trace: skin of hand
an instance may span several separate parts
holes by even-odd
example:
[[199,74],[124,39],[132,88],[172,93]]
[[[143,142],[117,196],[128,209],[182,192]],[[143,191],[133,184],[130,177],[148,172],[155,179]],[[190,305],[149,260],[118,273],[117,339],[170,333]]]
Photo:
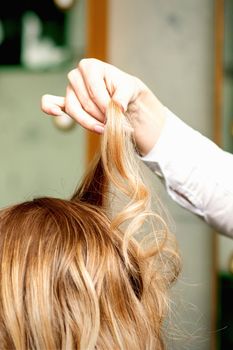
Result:
[[41,105],[42,111],[53,116],[67,115],[71,117],[86,129],[100,134],[104,132],[105,116],[105,112],[108,104],[111,99],[120,105],[123,112],[129,116],[134,130],[134,136],[138,151],[143,157],[151,150],[158,140],[164,126],[166,117],[165,112],[165,108],[148,87],[138,78],[120,70],[114,66],[99,60],[92,58],[88,58],[80,61],[77,67],[68,73],[68,83],[65,97],[56,96],[47,94],[42,96]]

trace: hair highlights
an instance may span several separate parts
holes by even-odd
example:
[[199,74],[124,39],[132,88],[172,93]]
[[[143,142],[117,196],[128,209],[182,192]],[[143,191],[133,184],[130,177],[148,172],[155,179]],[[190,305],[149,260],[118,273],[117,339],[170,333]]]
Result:
[[[132,129],[128,120],[113,101],[107,110],[107,121],[100,154],[85,176],[81,185],[71,200],[52,198],[40,198],[4,209],[0,213],[0,349],[19,350],[110,350],[145,350],[164,349],[162,330],[162,324],[167,312],[169,287],[179,273],[180,263],[175,243],[164,220],[151,210],[150,192],[143,182],[134,146]],[[108,188],[112,185],[127,197],[128,201],[125,207],[112,218],[108,213]],[[145,222],[151,231],[146,245],[138,242],[137,236]]]

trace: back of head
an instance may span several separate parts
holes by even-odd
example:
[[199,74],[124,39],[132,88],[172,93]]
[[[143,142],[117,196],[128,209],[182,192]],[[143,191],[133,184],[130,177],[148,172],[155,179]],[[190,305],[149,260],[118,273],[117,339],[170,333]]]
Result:
[[[107,350],[112,349],[131,350],[160,349],[164,347],[162,338],[162,323],[167,311],[167,290],[179,272],[179,260],[176,247],[171,244],[170,234],[164,220],[150,209],[150,193],[142,180],[134,148],[131,128],[129,122],[113,102],[108,109],[106,130],[103,140],[101,153],[95,163],[85,176],[83,182],[71,200],[52,198],[40,198],[5,209],[0,214],[0,339],[1,349],[34,349],[38,350],[53,349]],[[108,187],[112,184],[128,197],[127,206],[113,218],[108,218],[107,201]],[[144,248],[134,237],[148,218],[151,224],[151,244]]]

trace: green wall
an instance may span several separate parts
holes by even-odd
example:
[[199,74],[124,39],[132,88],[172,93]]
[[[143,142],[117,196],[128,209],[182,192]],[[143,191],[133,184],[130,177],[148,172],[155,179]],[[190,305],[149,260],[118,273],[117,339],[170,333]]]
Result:
[[52,118],[44,114],[40,109],[41,96],[45,93],[52,93],[63,96],[67,82],[67,73],[71,67],[67,67],[59,70],[43,72],[32,72],[21,68],[5,69],[0,71],[0,194],[0,206],[3,207],[13,203],[26,200],[36,196],[45,195],[66,198],[71,194],[83,173],[85,160],[85,132],[80,126],[76,126],[73,130],[66,132],[57,129],[52,122]]

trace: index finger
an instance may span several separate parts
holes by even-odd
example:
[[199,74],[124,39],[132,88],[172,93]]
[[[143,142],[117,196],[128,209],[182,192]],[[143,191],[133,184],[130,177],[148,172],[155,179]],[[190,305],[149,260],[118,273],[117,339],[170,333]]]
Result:
[[82,76],[88,92],[92,100],[104,114],[109,103],[111,99],[111,96],[108,90],[107,85],[105,81],[105,68],[108,64],[95,59],[89,59],[87,60],[82,60],[79,64],[78,68]]

